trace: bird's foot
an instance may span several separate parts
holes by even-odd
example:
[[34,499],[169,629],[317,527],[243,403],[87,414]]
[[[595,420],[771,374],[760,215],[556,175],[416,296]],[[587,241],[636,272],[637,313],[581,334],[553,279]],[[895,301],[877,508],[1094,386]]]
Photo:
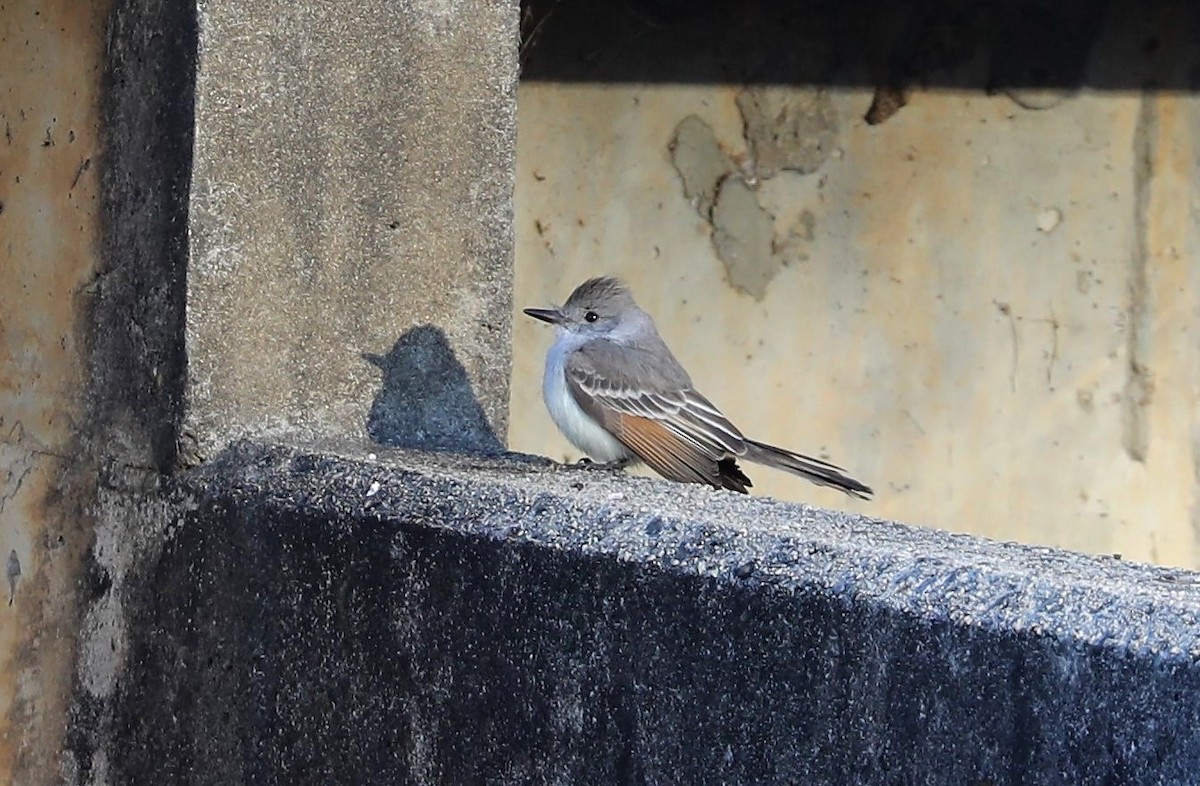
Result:
[[598,463],[587,457],[583,457],[573,464],[564,465],[573,468],[582,468],[594,470],[608,470],[610,471],[621,470],[627,467],[632,463],[632,459],[626,458],[604,463]]

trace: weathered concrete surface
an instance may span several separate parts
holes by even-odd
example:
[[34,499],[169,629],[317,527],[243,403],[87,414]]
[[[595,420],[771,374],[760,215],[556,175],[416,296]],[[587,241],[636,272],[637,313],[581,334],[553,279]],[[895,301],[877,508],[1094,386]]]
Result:
[[171,472],[191,462],[194,447],[181,438],[186,362],[184,343],[188,216],[197,42],[196,6],[187,1],[119,0],[99,31],[105,56],[100,104],[105,145],[100,163],[101,261],[94,280],[85,288],[78,328],[87,345],[86,419],[74,425],[78,449],[70,464],[86,485],[75,517],[89,528],[90,542],[84,561],[68,578],[80,606],[71,631],[74,669],[66,746],[43,751],[57,766],[38,774],[56,783],[101,784],[115,782],[106,747],[96,744],[110,726],[113,693],[123,674],[128,641],[124,588],[140,555],[162,541],[159,532],[171,519],[159,485]]
[[[509,366],[517,10],[514,2],[360,2],[274,0],[254,3],[199,2],[201,65],[197,81],[195,159],[191,198],[191,258],[188,283],[188,428],[203,455],[236,436],[289,431],[364,436],[372,406],[380,403],[381,373],[363,354],[385,356],[410,329],[439,329],[466,375],[458,397],[466,409],[443,414],[463,429],[448,438],[490,448],[505,436]],[[471,408],[483,405],[484,427],[469,436],[462,425],[479,423]],[[439,396],[435,381],[422,392],[411,382],[410,392]]]
[[[385,441],[498,451],[503,428],[508,355],[511,160],[515,6],[496,3],[314,7],[201,5],[185,0],[123,0],[86,4],[21,0],[0,6],[0,302],[0,671],[0,783],[115,783],[113,693],[125,674],[129,635],[125,603],[177,513],[163,491],[164,478],[228,436],[275,427],[366,434]],[[197,105],[196,70],[200,53],[205,78]],[[193,124],[200,165],[193,177]]]
[[[559,302],[585,277],[611,272],[627,278],[703,391],[751,435],[828,457],[878,489],[876,500],[862,504],[780,473],[754,474],[755,491],[956,530],[1200,568],[1200,494],[1195,390],[1200,389],[1200,265],[1196,150],[1200,150],[1199,51],[1185,32],[1200,29],[1200,6],[1184,3],[1035,2],[1016,3],[550,3],[527,50],[519,103],[516,307]],[[510,447],[574,460],[543,409],[538,379],[551,330],[516,313]],[[892,89],[908,102],[873,126],[865,116]]]
[[132,618],[126,671],[119,683],[112,761],[117,780],[130,783],[759,783],[763,784],[1194,783],[1200,757],[1200,575],[941,533],[806,507],[520,458],[488,460],[433,454],[273,448],[242,444],[182,479],[179,496],[191,506],[159,552],[141,562],[125,599]]
[[77,585],[91,541],[91,523],[85,509],[93,495],[89,478],[79,462],[79,428],[87,413],[83,382],[88,376],[85,341],[80,332],[90,282],[102,265],[99,241],[101,192],[98,163],[102,148],[99,100],[105,41],[104,25],[110,4],[16,0],[0,7],[0,530],[0,783],[28,785],[58,783],[72,688],[78,613]]

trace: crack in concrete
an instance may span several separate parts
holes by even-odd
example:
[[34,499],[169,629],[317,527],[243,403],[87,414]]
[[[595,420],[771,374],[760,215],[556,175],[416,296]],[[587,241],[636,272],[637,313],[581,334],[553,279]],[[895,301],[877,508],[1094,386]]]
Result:
[[1009,379],[1011,392],[1016,392],[1016,381],[1019,362],[1020,338],[1016,323],[1010,304],[993,300],[994,303],[1002,315],[1006,317],[1009,323],[1012,349]]
[[1149,248],[1147,236],[1156,142],[1157,120],[1154,95],[1147,93],[1142,97],[1134,137],[1134,214],[1133,219],[1134,235],[1129,282],[1128,330],[1126,348],[1126,377],[1122,399],[1122,447],[1133,461],[1145,462],[1149,443],[1149,425],[1146,412],[1153,398],[1154,388],[1153,376],[1148,364],[1151,339],[1150,321],[1151,307],[1148,277]]
[[1044,356],[1047,360],[1045,375],[1047,389],[1054,391],[1053,376],[1059,357],[1059,338],[1060,324],[1052,309],[1050,316],[1045,318],[1029,319],[1030,322],[1047,325],[1051,331],[1049,352],[1045,352]]
[[9,472],[9,481],[10,489],[0,494],[0,516],[4,513],[8,502],[16,498],[20,491],[25,480],[33,469],[33,464],[27,463],[16,477],[15,482],[13,479],[15,473]]

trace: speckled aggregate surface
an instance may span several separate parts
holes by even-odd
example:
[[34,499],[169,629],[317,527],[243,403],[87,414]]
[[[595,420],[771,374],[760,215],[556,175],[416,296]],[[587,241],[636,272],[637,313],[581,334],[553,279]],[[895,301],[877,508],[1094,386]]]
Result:
[[[229,744],[220,775],[269,782],[324,782],[350,766],[372,774],[370,782],[531,783],[1187,783],[1200,766],[1200,588],[1196,574],[937,532],[840,513],[517,456],[482,458],[328,444],[286,448],[239,443],[183,483],[193,508],[152,567],[161,590],[141,600],[135,661],[145,669],[146,694],[225,696]],[[122,713],[139,719],[131,763],[168,760],[212,724],[165,726],[137,713],[143,699],[129,696]],[[161,664],[182,636],[188,643],[182,672]]]
[[[314,495],[278,502],[297,505],[324,504],[346,518],[408,507],[411,492],[431,494],[430,505],[452,501],[463,506],[456,520],[443,523],[464,532],[499,539],[521,540],[589,555],[609,556],[696,575],[790,589],[804,586],[883,605],[893,610],[961,624],[1029,632],[1187,662],[1200,661],[1200,573],[979,538],[875,520],[841,512],[629,476],[616,471],[559,464],[528,456],[481,460],[450,453],[420,453],[325,446],[331,454],[348,459],[329,466],[337,471],[290,479],[301,482],[294,492]],[[413,473],[438,482],[412,489],[406,483]],[[462,486],[468,477],[475,494]]]

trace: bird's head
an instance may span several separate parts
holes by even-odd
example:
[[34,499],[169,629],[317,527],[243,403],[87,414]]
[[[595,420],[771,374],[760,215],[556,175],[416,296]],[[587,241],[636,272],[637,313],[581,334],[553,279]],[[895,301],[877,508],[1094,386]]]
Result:
[[643,314],[634,301],[627,287],[618,278],[600,277],[587,280],[575,289],[563,306],[558,308],[524,308],[524,314],[554,325],[562,331],[585,336],[608,336],[635,322]]

